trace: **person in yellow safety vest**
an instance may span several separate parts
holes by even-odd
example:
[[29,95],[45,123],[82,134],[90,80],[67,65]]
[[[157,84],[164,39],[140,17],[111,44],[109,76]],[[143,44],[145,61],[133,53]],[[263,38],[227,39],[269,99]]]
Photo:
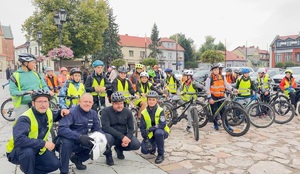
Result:
[[88,92],[92,94],[94,101],[94,103],[92,109],[96,111],[99,106],[99,98],[100,100],[101,106],[104,108],[106,105],[105,98],[108,91],[111,91],[111,82],[106,77],[104,71],[103,73],[104,64],[102,61],[98,60],[97,60],[92,63],[93,70],[94,69],[93,73],[89,76],[88,76],[86,80],[85,85],[86,92]]
[[[205,87],[197,82],[193,80],[193,71],[191,70],[184,70],[183,75],[185,80],[179,88],[181,100],[178,101],[178,105],[181,105],[189,101],[193,98],[196,99],[197,97],[197,95],[183,94],[186,92],[196,92],[199,90],[201,91],[205,89]],[[191,107],[189,107],[187,111],[187,117],[188,121],[186,129],[190,134],[191,132],[191,112],[190,114]]]
[[[33,54],[24,53],[19,55],[18,61],[21,63],[21,67],[15,72],[14,72],[10,78],[9,87],[10,94],[12,97],[14,108],[16,118],[17,118],[30,107],[31,103],[31,99],[29,95],[21,96],[16,96],[22,94],[26,92],[32,93],[33,90],[43,89],[45,90],[49,90],[49,89],[44,80],[39,75],[35,70],[36,64],[36,59]],[[49,93],[53,96],[55,94],[52,92]]]
[[135,100],[134,103],[135,105],[140,107],[138,114],[138,118],[140,119],[142,110],[144,110],[147,106],[147,102],[146,96],[150,90],[156,91],[159,95],[162,95],[166,97],[166,94],[164,94],[156,88],[148,81],[149,77],[149,76],[147,72],[142,72],[140,75],[141,82],[137,84],[137,91],[141,97],[141,98]]
[[280,85],[279,83],[279,87],[283,90],[285,95],[290,97],[291,103],[295,108],[294,109],[298,108],[297,107],[296,94],[295,87],[296,89],[297,85],[295,78],[294,79],[292,70],[288,69],[285,72],[285,77],[282,79]]
[[112,85],[112,92],[116,92],[117,91],[123,94],[125,98],[125,103],[129,104],[130,101],[129,100],[130,95],[136,95],[134,96],[138,97],[135,90],[134,90],[130,81],[126,77],[128,71],[126,67],[122,66],[118,68],[119,75],[113,80]]
[[177,91],[180,86],[180,81],[175,78],[174,74],[172,74],[172,69],[170,68],[166,68],[164,72],[166,73],[166,83],[167,87],[166,88],[171,95],[176,95],[177,93]]
[[266,74],[266,69],[264,68],[260,68],[257,70],[258,76],[257,80],[258,84],[258,88],[261,92],[261,100],[265,102],[269,103],[270,99],[270,89],[271,91],[269,84],[271,82],[268,74]]
[[150,154],[154,155],[157,148],[158,154],[156,160],[155,158],[155,163],[158,164],[163,162],[164,160],[164,141],[168,136],[170,132],[170,128],[167,126],[165,116],[162,108],[157,105],[159,96],[157,92],[153,91],[150,91],[147,95],[147,104],[148,104],[147,108],[142,111],[142,115],[140,124],[140,128],[143,139],[141,145],[141,152],[144,154]]
[[6,146],[7,157],[9,162],[14,163],[12,164],[20,165],[20,169],[26,174],[49,173],[55,171],[60,167],[60,163],[58,159],[55,154],[55,144],[47,139],[52,128],[53,122],[59,121],[65,115],[69,114],[69,110],[63,109],[59,111],[52,112],[49,107],[50,92],[39,88],[39,90],[34,90],[31,96],[32,100],[32,107],[23,113],[14,123],[12,136]]
[[85,88],[83,83],[81,83],[81,80],[82,72],[79,68],[75,67],[70,70],[70,78],[61,89],[59,95],[60,96],[69,96],[78,97],[77,99],[73,99],[71,104],[71,102],[70,99],[65,98],[67,97],[59,97],[59,103],[61,108],[70,108],[78,104],[78,101],[81,96],[85,93]]

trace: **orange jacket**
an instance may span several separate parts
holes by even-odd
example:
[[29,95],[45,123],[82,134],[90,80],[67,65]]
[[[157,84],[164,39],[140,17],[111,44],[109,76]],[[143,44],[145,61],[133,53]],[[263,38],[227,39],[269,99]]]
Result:
[[45,76],[45,79],[46,83],[50,90],[56,93],[58,93],[58,88],[57,90],[58,86],[58,81],[57,76],[53,75],[53,77],[52,75],[54,83],[53,85],[49,77],[47,76]]
[[232,74],[227,75],[226,73],[225,78],[226,76],[226,81],[230,84],[235,83],[236,80],[233,74]]
[[291,77],[291,79],[289,79],[286,77],[284,77],[279,85],[279,87],[283,90],[284,90],[290,86],[291,86],[295,89],[297,86],[297,84],[294,77]]

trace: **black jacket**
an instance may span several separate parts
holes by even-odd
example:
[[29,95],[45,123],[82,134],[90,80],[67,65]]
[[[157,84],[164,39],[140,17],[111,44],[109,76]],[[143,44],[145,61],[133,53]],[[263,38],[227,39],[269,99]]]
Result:
[[105,133],[109,133],[110,134],[115,138],[121,140],[126,136],[130,139],[133,137],[134,130],[133,117],[132,112],[127,108],[125,108],[120,112],[115,111],[112,106],[103,109],[102,112],[101,117],[102,129]]
[[124,89],[125,85],[126,80],[128,83],[128,89],[130,94],[133,95],[135,94],[135,90],[134,90],[130,81],[131,80],[124,78],[126,79],[121,79],[119,76],[113,80],[112,85],[112,92],[114,92],[118,91],[118,79],[120,80],[123,86]]
[[92,93],[90,92],[95,92],[95,90],[93,86],[92,88],[93,80],[94,79],[96,79],[98,83],[99,85],[101,81],[104,77],[104,81],[105,85],[104,85],[106,88],[106,90],[111,90],[111,83],[108,79],[108,77],[107,79],[104,73],[103,73],[100,75],[96,75],[94,71],[92,74],[88,76],[85,82],[85,88],[86,92]]

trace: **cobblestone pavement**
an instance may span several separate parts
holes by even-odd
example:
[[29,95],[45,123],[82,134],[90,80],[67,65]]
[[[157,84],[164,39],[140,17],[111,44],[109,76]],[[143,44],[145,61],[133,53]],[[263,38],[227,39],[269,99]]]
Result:
[[[268,128],[259,129],[252,126],[247,134],[241,137],[233,137],[221,128],[219,131],[215,131],[211,123],[200,129],[200,138],[198,142],[195,141],[192,134],[185,131],[186,121],[184,120],[172,127],[170,136],[166,140],[165,161],[159,165],[154,164],[155,156],[151,155],[142,155],[140,151],[125,153],[126,160],[122,161],[115,159],[116,166],[109,167],[104,164],[105,159],[103,158],[95,162],[89,161],[87,171],[77,171],[74,166],[70,165],[71,170],[75,173],[97,173],[100,171],[106,173],[155,173],[186,174],[190,173],[209,174],[277,174],[300,173],[300,138],[299,117],[294,118],[290,123],[280,125],[275,123]],[[6,161],[5,153],[5,144],[11,134],[10,128],[11,124],[6,122],[3,118],[0,118],[0,129],[1,133],[0,148],[1,155],[0,160],[1,173],[15,173],[15,169],[19,174],[18,168]],[[8,93],[6,91],[0,98],[1,103]]]

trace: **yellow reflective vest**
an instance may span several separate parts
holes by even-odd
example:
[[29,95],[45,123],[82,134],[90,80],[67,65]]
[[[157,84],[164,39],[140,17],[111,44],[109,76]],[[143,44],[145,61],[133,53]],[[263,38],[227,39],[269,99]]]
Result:
[[[197,92],[197,91],[193,86],[193,82],[191,82],[191,83],[188,87],[187,89],[187,87],[183,82],[182,84],[182,92]],[[183,94],[185,95],[181,95],[181,99],[186,102],[191,100],[192,98],[196,99],[197,97],[197,95]]]
[[[39,132],[38,131],[38,123],[36,119],[34,113],[33,115],[32,107],[22,114],[22,116],[27,116],[30,120],[30,131],[28,135],[28,138],[33,139],[37,139],[38,137]],[[48,108],[46,112],[46,113],[48,120],[48,130],[43,140],[46,141],[48,140],[48,136],[52,127],[53,123],[53,116],[52,111]],[[11,153],[14,148],[14,137],[11,137],[9,141],[6,146],[6,149],[7,153]],[[42,155],[46,150],[46,148],[44,147],[40,150],[39,154]],[[14,124],[17,122],[16,120]]]
[[250,79],[246,81],[245,81],[241,78],[239,78],[240,83],[239,86],[238,90],[240,94],[240,96],[250,96],[251,94],[251,81]]
[[170,76],[169,80],[167,77],[166,81],[168,88],[169,92],[174,94],[175,93],[177,92],[177,85],[175,80],[173,76]]
[[[97,81],[94,77],[93,80],[92,87],[96,87],[97,86],[101,87],[105,87],[105,82],[103,77],[101,80],[99,85]],[[100,98],[101,97],[105,97],[106,96],[106,92],[101,92],[103,93],[99,93]],[[97,96],[99,94],[96,92],[91,92],[92,97],[93,96]]]
[[269,89],[269,85],[268,80],[269,82],[269,77],[267,73],[263,78],[263,81],[261,82],[261,78],[259,76],[257,80],[258,82],[258,88],[262,89],[262,88],[261,84],[262,82],[263,88],[264,89]]
[[[83,84],[81,82],[78,89],[78,91],[76,88],[73,83],[69,83],[69,86],[67,90],[67,96],[78,96],[78,97],[82,96],[85,92],[85,88]],[[72,101],[72,105],[77,105],[78,103],[78,99],[73,99]],[[66,106],[69,107],[70,107],[70,100],[68,99],[66,99]]]
[[[152,128],[152,123],[151,118],[147,110],[147,108],[143,110],[142,113],[143,116],[146,124],[146,130],[148,130],[151,126]],[[157,109],[155,113],[155,125],[158,125],[159,123],[160,115],[163,110],[161,107],[157,107]],[[166,125],[164,128],[164,130],[168,133],[170,132],[170,128]],[[148,137],[150,140],[153,136],[153,132],[149,132],[148,135]]]

